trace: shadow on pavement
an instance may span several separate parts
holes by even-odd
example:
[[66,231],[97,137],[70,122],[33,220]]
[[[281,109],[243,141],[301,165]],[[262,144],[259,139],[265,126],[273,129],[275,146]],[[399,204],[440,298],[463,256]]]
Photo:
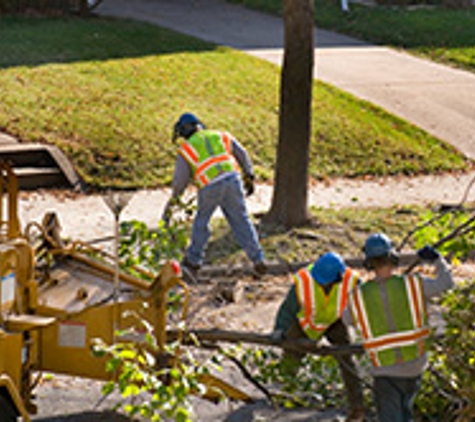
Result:
[[46,417],[45,418],[35,419],[35,422],[100,422],[98,421],[105,422],[103,421],[112,422],[130,422],[129,418],[123,415],[114,412],[108,411],[102,411],[98,412],[84,412],[71,414],[67,415]]
[[313,409],[292,409],[274,408],[270,406],[264,401],[258,401],[252,404],[244,405],[227,415],[223,422],[251,422],[255,421],[278,422],[341,422],[345,420],[345,416],[343,412],[336,410],[331,410],[321,411]]

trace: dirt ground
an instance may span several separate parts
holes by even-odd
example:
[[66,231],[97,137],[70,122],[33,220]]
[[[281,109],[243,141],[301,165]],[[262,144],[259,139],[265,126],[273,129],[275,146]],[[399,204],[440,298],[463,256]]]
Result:
[[[237,284],[234,297],[236,301],[224,300],[222,294],[217,294],[217,285],[226,281],[218,279],[191,286],[192,298],[188,321],[189,326],[193,328],[210,328],[267,333],[271,331],[277,310],[291,283],[290,276],[266,276],[260,280],[242,277]],[[37,389],[39,412],[32,420],[39,422],[85,422],[108,421],[117,422],[129,420],[124,416],[109,411],[118,401],[117,394],[104,399],[100,391],[102,383],[95,381],[59,375],[48,375]],[[278,422],[345,421],[344,411],[330,410],[323,412],[312,410],[292,410],[276,409],[269,406],[262,393],[246,380],[238,369],[231,364],[225,364],[223,373],[217,374],[234,386],[242,389],[257,400],[254,404],[232,403],[226,402],[216,405],[199,399],[193,399],[195,412],[194,421],[203,422],[258,422],[273,421]],[[470,263],[455,269],[457,279],[475,276],[475,267]],[[430,306],[431,324],[436,327],[442,324],[438,307]]]
[[[191,328],[212,328],[267,333],[271,331],[277,309],[291,282],[289,276],[266,276],[260,280],[242,277],[235,290],[234,301],[223,298],[223,294],[215,287],[221,283],[226,283],[230,280],[212,280],[191,286],[191,305],[187,320]],[[37,390],[39,413],[32,419],[36,421],[47,422],[71,421],[69,422],[122,421],[128,420],[122,415],[109,412],[118,399],[116,394],[102,401],[101,382],[59,375],[48,374]],[[249,405],[225,402],[218,405],[198,399],[193,400],[196,414],[193,420],[204,422],[226,421],[231,422],[260,421],[344,421],[344,414],[335,410],[324,412],[301,410],[287,411],[283,409],[274,409],[268,405],[262,393],[246,380],[237,368],[230,364],[225,364],[223,373],[219,376],[256,398],[256,403]]]
[[[475,194],[471,189],[474,173],[462,175],[426,176],[415,178],[398,178],[359,180],[337,180],[313,183],[310,189],[310,205],[326,208],[349,206],[388,206],[396,204],[412,204],[457,203],[464,199],[472,201]],[[190,325],[199,328],[217,328],[265,333],[270,332],[278,308],[291,282],[288,276],[278,277],[267,275],[262,280],[242,279],[243,293],[237,303],[216,300],[214,289],[219,280],[215,279],[195,289],[190,312]],[[85,195],[66,192],[37,192],[20,194],[20,219],[23,225],[31,221],[40,221],[47,210],[58,212],[65,236],[86,241],[109,237],[113,234],[113,217],[101,195]],[[109,411],[117,401],[117,395],[104,400],[100,391],[101,383],[94,381],[58,375],[53,375],[45,378],[37,389],[38,414],[33,417],[33,421],[50,422],[65,421],[69,422],[122,421],[127,420],[124,416],[115,414]],[[246,381],[237,369],[229,367],[222,376],[258,399],[254,405],[248,405],[223,403],[216,405],[200,400],[195,401],[196,414],[194,420],[199,422],[224,421],[230,422],[265,421],[344,421],[344,412],[332,411],[323,413],[308,410],[292,411],[273,409],[266,404],[261,393]],[[137,191],[121,215],[122,220],[136,218],[152,225],[156,225],[169,194],[169,190]],[[272,191],[270,186],[258,185],[256,194],[248,200],[248,207],[252,213],[264,211],[270,204]],[[472,267],[468,266],[464,271],[472,273]],[[432,318],[438,323],[436,313]]]
[[[289,286],[290,280],[287,276],[276,277],[266,276],[261,280],[242,277],[235,290],[234,301],[222,293],[216,286],[225,283],[229,283],[228,279],[218,279],[201,282],[190,286],[191,294],[190,308],[187,320],[189,327],[200,329],[213,328],[267,333],[272,329],[273,319],[279,305]],[[39,411],[33,420],[48,422],[65,421],[126,420],[121,417],[107,412],[117,400],[117,396],[113,396],[101,403],[100,382],[58,375],[48,374],[37,390]],[[240,409],[241,405],[225,403],[217,405],[200,400],[195,400],[196,421],[214,421],[223,420],[235,421],[254,420],[243,418],[243,414],[265,407],[262,403]],[[227,365],[223,375],[219,374],[233,385],[242,388],[260,401],[264,397],[231,365]],[[236,411],[239,416],[237,420],[233,415]]]

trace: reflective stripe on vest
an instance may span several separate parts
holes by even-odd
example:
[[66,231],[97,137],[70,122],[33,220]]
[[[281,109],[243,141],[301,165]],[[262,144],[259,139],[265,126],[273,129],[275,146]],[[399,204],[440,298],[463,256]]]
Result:
[[[350,297],[349,308],[354,321],[363,337],[363,345],[369,356],[374,366],[387,366],[412,360],[423,355],[426,349],[426,341],[429,334],[429,329],[427,321],[427,313],[424,299],[422,281],[420,277],[416,275],[402,276],[394,276],[385,282],[389,305],[389,310],[385,305],[380,290],[380,285],[374,281],[369,282],[354,291]],[[387,313],[390,313],[390,321]]]
[[311,274],[312,265],[298,271],[293,277],[300,306],[300,310],[298,314],[299,322],[303,330],[310,339],[318,340],[329,326],[342,316],[343,312],[347,305],[349,293],[357,285],[359,278],[357,273],[349,268],[345,271],[342,282],[333,285],[327,295],[322,287],[314,280]]
[[221,174],[232,171],[236,169],[234,158],[232,154],[232,142],[229,134],[216,131],[202,130],[197,132],[181,145],[179,152],[189,164],[191,166],[194,178],[199,187],[203,187],[210,183],[214,178]]

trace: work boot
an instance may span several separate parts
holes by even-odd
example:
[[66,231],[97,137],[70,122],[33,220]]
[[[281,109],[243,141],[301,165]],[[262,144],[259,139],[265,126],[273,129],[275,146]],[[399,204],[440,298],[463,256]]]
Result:
[[260,278],[262,276],[266,273],[268,269],[267,266],[264,261],[259,261],[254,264],[254,268],[253,269],[254,275],[255,275]]
[[182,260],[181,265],[182,270],[183,274],[183,277],[185,282],[197,282],[198,280],[198,274],[200,267],[200,265],[191,263],[186,257]]

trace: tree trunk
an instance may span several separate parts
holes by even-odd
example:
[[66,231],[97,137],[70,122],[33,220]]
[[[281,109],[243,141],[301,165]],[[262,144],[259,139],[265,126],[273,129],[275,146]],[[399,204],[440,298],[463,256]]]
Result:
[[311,131],[311,109],[314,59],[314,8],[312,0],[283,0],[284,12],[285,40],[283,65],[281,75],[281,84],[279,134],[273,198],[271,208],[263,220],[268,223],[279,224],[289,227],[305,224],[309,220],[308,203],[308,173],[309,147]]
[[85,16],[89,13],[88,6],[88,0],[80,0],[79,7],[79,13],[81,16]]

